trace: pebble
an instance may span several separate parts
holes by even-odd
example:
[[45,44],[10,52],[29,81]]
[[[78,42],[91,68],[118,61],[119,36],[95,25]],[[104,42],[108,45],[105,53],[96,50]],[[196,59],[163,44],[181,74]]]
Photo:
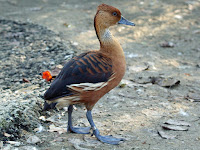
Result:
[[38,136],[32,135],[34,136],[30,136],[27,140],[27,143],[32,144],[36,144],[41,142],[40,138],[36,137]]

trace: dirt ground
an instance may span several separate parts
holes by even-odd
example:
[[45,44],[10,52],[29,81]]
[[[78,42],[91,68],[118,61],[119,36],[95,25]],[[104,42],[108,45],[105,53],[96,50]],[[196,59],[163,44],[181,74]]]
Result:
[[[0,64],[0,90],[1,94],[0,119],[0,148],[4,150],[14,149],[19,150],[51,150],[56,149],[60,150],[71,149],[86,150],[90,149],[164,150],[200,150],[200,34],[200,0],[162,0],[158,1],[154,0],[101,0],[97,1],[87,0],[34,0],[0,0]],[[116,146],[101,143],[89,135],[82,135],[66,133],[67,119],[67,110],[41,112],[43,99],[40,97],[50,85],[41,79],[41,72],[61,67],[71,57],[86,51],[100,48],[93,26],[93,19],[96,12],[96,7],[102,3],[112,5],[120,9],[124,17],[135,23],[135,27],[119,25],[110,29],[113,34],[120,42],[125,52],[127,64],[127,70],[123,80],[119,86],[104,96],[95,106],[93,110],[94,120],[102,135],[111,135],[124,138],[127,140]],[[74,126],[89,126],[85,116],[86,109],[76,106],[73,116]]]

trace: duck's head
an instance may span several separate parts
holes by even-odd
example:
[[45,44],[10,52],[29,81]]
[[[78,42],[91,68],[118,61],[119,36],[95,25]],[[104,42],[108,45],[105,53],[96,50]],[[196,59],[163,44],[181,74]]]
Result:
[[123,24],[128,25],[135,26],[135,24],[127,20],[122,16],[120,11],[116,8],[112,6],[106,4],[102,4],[98,6],[96,15],[95,16],[95,23],[98,23],[101,27],[108,28],[111,26],[118,24]]

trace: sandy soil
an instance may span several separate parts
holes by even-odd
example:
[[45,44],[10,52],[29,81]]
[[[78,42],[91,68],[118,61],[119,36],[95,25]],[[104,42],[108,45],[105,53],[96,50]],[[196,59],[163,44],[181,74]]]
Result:
[[[88,0],[69,0],[65,1],[43,0],[0,0],[0,37],[0,49],[1,57],[0,76],[1,106],[0,115],[1,138],[0,148],[5,149],[37,149],[41,150],[66,149],[78,149],[83,150],[94,149],[169,150],[200,150],[200,42],[200,1],[178,0],[147,1],[115,0],[94,1]],[[51,70],[61,65],[75,54],[76,55],[90,49],[98,49],[99,45],[93,26],[93,18],[96,12],[96,7],[103,2],[114,6],[120,9],[124,17],[135,23],[136,27],[120,26],[111,27],[111,31],[119,40],[125,52],[127,63],[127,70],[124,79],[120,85],[105,96],[94,106],[93,116],[97,126],[102,134],[125,138],[126,141],[117,146],[102,143],[89,135],[79,135],[65,132],[67,119],[66,110],[45,112],[41,111],[42,100],[40,97],[50,85],[42,80],[40,73],[46,70]],[[89,125],[85,117],[85,108],[77,107],[73,114],[74,125],[87,126]],[[37,133],[38,128],[43,130]],[[28,80],[31,82],[24,81],[23,78]]]

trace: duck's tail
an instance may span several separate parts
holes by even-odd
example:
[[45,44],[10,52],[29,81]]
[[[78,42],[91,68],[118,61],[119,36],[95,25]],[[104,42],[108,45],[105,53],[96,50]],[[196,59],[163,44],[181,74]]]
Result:
[[57,107],[55,107],[57,103],[53,103],[49,104],[45,101],[43,107],[43,111],[50,110],[51,109],[55,109]]

